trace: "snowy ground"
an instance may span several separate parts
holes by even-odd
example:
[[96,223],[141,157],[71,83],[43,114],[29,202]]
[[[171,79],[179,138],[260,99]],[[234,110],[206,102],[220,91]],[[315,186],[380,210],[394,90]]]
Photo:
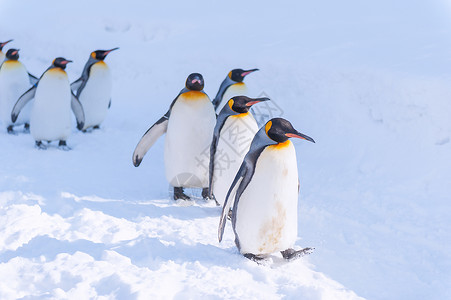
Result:
[[[8,46],[21,48],[21,59],[32,73],[40,75],[58,55],[75,61],[67,67],[70,79],[77,79],[91,50],[121,47],[106,59],[113,71],[114,87],[112,109],[102,129],[87,135],[74,131],[67,143],[74,149],[66,152],[51,148],[46,151],[37,151],[30,135],[11,136],[0,132],[0,298],[140,299],[159,298],[194,299],[204,298],[277,299],[444,299],[451,298],[451,221],[449,208],[451,176],[451,73],[450,4],[446,1],[359,1],[279,2],[201,1],[170,4],[133,1],[74,1],[0,1],[0,40],[16,39]],[[313,246],[317,250],[308,257],[290,264],[259,266],[241,257],[234,246],[231,228],[227,227],[224,241],[219,245],[216,237],[219,208],[197,200],[190,206],[181,206],[168,199],[168,187],[163,170],[163,140],[157,141],[138,169],[132,166],[131,155],[136,144],[146,129],[164,113],[190,72],[201,72],[206,79],[206,91],[212,98],[228,70],[236,67],[261,69],[246,80],[252,95],[267,94],[280,109],[278,113],[291,121],[298,130],[316,139],[316,144],[296,142],[301,183],[298,247]]]

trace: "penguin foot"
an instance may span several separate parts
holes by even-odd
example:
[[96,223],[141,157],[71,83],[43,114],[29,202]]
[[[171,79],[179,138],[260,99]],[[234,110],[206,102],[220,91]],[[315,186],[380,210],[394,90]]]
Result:
[[36,141],[35,143],[35,147],[39,149],[40,150],[45,150],[48,148],[41,142],[43,141]]
[[182,199],[183,200],[190,200],[190,197],[185,194],[183,188],[184,187],[174,187],[174,197],[173,195],[174,200]]
[[207,187],[208,188],[203,188],[202,191],[201,196],[202,194],[202,196],[205,201],[214,200],[217,206],[219,206],[220,205],[216,199],[213,193],[211,195],[209,192],[209,188]]
[[58,148],[61,150],[67,151],[71,150],[71,148],[67,146],[66,141],[62,140],[60,140],[59,143]]
[[14,132],[13,125],[9,125],[7,128],[7,133],[13,135],[18,135],[16,134],[18,133]]
[[304,248],[299,250],[295,250],[291,248],[288,249],[280,252],[282,253],[283,258],[289,261],[297,259],[309,254],[310,254],[313,252],[315,248]]
[[23,132],[26,133],[30,133],[30,124],[26,123],[24,125]]
[[92,127],[94,129],[92,130],[100,129],[100,125],[96,125]]
[[259,264],[262,264],[265,260],[266,262],[266,257],[261,255],[257,255],[250,253],[246,253],[242,255],[244,256],[244,257]]

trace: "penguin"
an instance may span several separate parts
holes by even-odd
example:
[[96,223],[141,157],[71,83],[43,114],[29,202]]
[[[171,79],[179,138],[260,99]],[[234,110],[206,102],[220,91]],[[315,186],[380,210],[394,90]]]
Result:
[[268,101],[270,98],[251,98],[244,96],[235,96],[229,100],[219,113],[214,131],[213,138],[210,149],[209,180],[209,198],[216,200],[217,204],[223,206],[227,192],[242,162],[245,155],[248,151],[253,138],[258,130],[258,126],[253,116],[249,110],[254,104],[264,101]]
[[2,51],[4,46],[11,42],[12,40],[13,42],[12,38],[11,40],[9,40],[5,42],[0,42],[0,64],[4,61],[5,57],[5,53]]
[[82,129],[85,133],[87,128],[99,129],[99,127],[106,117],[107,112],[111,105],[112,77],[109,67],[104,61],[107,55],[120,48],[115,48],[108,50],[97,50],[91,53],[89,58],[84,67],[81,77],[71,84],[71,88],[83,106],[85,115],[85,123]]
[[260,70],[258,69],[245,70],[239,69],[234,69],[230,71],[220,86],[216,96],[213,101],[214,106],[216,111],[222,107],[228,100],[234,96],[243,95],[247,94],[247,88],[243,81],[246,76],[251,73]]
[[312,138],[295,130],[290,122],[282,118],[273,118],[260,128],[255,136],[240,168],[228,191],[223,207],[218,230],[218,238],[221,243],[229,209],[233,201],[232,218],[232,225],[235,236],[235,243],[240,252],[247,258],[257,262],[265,258],[269,254],[280,251],[284,259],[291,260],[301,257],[312,252],[312,248],[306,248],[299,250],[293,250],[297,235],[298,174],[296,154],[294,147],[289,138],[299,138],[315,143]]
[[[9,49],[6,54],[6,58],[0,67],[0,117],[3,124],[7,126],[7,132],[10,134],[14,134],[13,125],[11,121],[11,112],[16,101],[23,93],[25,91],[29,89],[31,85],[35,83],[35,77],[28,73],[25,67],[19,60],[19,49]],[[29,122],[31,107],[31,105],[27,105],[23,110],[20,117],[16,121],[15,125],[20,125],[24,124],[24,131],[29,132]]]
[[187,79],[184,87],[173,101],[165,115],[149,128],[138,143],[134,151],[132,160],[135,167],[139,166],[144,156],[159,137],[166,133],[164,152],[165,174],[167,179],[174,189],[174,200],[182,199],[189,200],[189,196],[184,193],[184,188],[202,188],[202,197],[208,201],[208,177],[209,151],[216,122],[216,114],[210,99],[204,91],[204,79],[200,73],[191,73]]
[[63,150],[70,150],[66,143],[67,138],[71,132],[71,116],[70,109],[74,112],[77,122],[77,128],[80,129],[84,127],[84,114],[82,105],[76,97],[71,91],[68,77],[65,71],[66,65],[72,61],[59,57],[53,60],[52,64],[42,75],[37,83],[20,97],[12,110],[11,117],[13,123],[17,120],[18,116],[22,109],[31,99],[35,99],[31,112],[30,123],[30,130],[38,149],[47,149],[42,141],[48,141],[59,140],[59,148]]

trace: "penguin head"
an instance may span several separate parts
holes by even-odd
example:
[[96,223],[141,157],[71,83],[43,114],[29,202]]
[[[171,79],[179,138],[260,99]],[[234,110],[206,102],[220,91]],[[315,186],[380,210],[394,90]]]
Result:
[[66,67],[67,63],[73,62],[70,60],[68,60],[62,57],[59,57],[55,59],[54,60],[52,64],[53,67],[57,67],[63,69],[63,71]]
[[9,49],[6,54],[6,58],[9,60],[18,60],[19,58],[19,53],[18,55],[19,49]]
[[2,50],[5,45],[14,40],[11,40],[13,39],[9,40],[5,42],[0,42],[0,52]]
[[109,50],[98,50],[94,51],[91,53],[91,57],[97,60],[103,61],[109,53],[118,49],[120,49],[117,47]]
[[186,81],[185,85],[188,90],[195,91],[201,91],[204,87],[204,81],[203,76],[199,73],[193,73],[189,75]]
[[232,98],[231,98],[228,103],[229,106],[234,112],[239,113],[247,113],[252,106],[253,105],[257,103],[270,100],[270,99],[265,97],[261,98],[251,98],[244,96],[236,96]]
[[239,69],[234,69],[228,73],[228,77],[234,81],[237,82],[241,82],[243,81],[245,76],[251,73],[260,70],[258,69],[245,70]]
[[274,118],[266,123],[265,128],[266,133],[269,138],[278,143],[286,142],[290,138],[300,138],[315,143],[315,141],[310,137],[301,133],[294,129],[291,123],[285,119],[281,118]]

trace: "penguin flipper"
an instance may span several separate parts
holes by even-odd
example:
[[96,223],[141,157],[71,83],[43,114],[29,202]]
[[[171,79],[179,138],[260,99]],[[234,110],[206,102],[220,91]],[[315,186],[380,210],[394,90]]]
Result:
[[28,73],[30,84],[34,86],[39,80],[37,77],[28,72]]
[[111,98],[108,105],[108,109],[110,109],[111,105],[111,101],[112,103]]
[[77,124],[77,129],[82,130],[84,126],[85,121],[85,117],[83,108],[81,103],[71,90],[71,108],[76,118]]
[[34,85],[28,90],[23,94],[20,97],[15,104],[11,113],[11,119],[14,124],[17,119],[19,114],[22,109],[28,102],[34,98],[36,91],[37,85]]
[[212,142],[210,148],[210,152],[209,173],[209,196],[212,197],[213,195],[212,188],[213,190],[213,183],[214,169],[215,157],[216,151],[220,136],[220,132],[224,125],[229,115],[224,114],[220,114],[220,118],[218,115],[217,117],[217,121],[214,130]]
[[80,78],[73,82],[70,86],[73,91],[77,91],[83,83],[83,77],[80,77]]
[[243,162],[235,178],[230,187],[225,200],[222,211],[219,225],[218,230],[218,239],[220,243],[222,240],[223,235],[227,218],[232,202],[235,202],[230,199],[233,195],[235,199],[236,197],[236,193],[238,189],[242,184],[243,177],[244,179],[245,177],[247,172],[246,171],[245,162]]
[[138,143],[134,151],[133,156],[133,164],[135,167],[139,166],[143,158],[147,152],[157,140],[161,136],[166,133],[169,119],[168,115],[169,111],[162,117],[146,131]]

